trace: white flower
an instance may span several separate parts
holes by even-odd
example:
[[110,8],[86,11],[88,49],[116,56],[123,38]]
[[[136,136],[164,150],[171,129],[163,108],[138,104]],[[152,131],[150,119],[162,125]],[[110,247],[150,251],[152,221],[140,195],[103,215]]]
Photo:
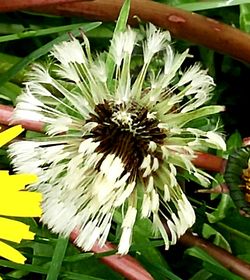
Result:
[[[85,250],[89,250],[97,241],[101,246],[106,242],[115,211],[120,211],[123,216],[118,253],[126,254],[131,246],[134,225],[139,218],[152,220],[154,231],[160,233],[165,241],[166,249],[178,239],[195,221],[194,211],[178,183],[176,176],[178,167],[186,170],[206,185],[211,176],[193,166],[194,149],[205,148],[226,148],[223,139],[214,131],[205,131],[187,126],[190,121],[222,111],[222,106],[202,106],[210,97],[213,84],[212,78],[197,64],[189,68],[183,73],[180,69],[182,63],[188,55],[188,50],[181,54],[174,53],[170,45],[170,37],[168,32],[160,30],[150,24],[146,30],[145,39],[129,27],[126,31],[115,34],[112,41],[108,59],[112,56],[115,66],[113,77],[109,77],[106,61],[105,53],[92,57],[86,36],[83,46],[75,39],[56,45],[51,53],[59,62],[54,68],[57,80],[47,68],[40,65],[35,66],[25,87],[23,94],[19,97],[14,116],[15,120],[31,118],[44,122],[47,136],[32,140],[13,143],[9,149],[16,172],[35,172],[40,178],[40,182],[30,187],[39,191],[44,195],[42,221],[55,232],[68,236],[75,227],[80,231],[76,243]],[[132,73],[131,64],[135,45],[143,49],[144,58],[136,76]],[[165,60],[162,67],[159,63],[154,64],[154,60],[159,58],[159,52]],[[165,230],[162,220],[166,220],[169,232]]]

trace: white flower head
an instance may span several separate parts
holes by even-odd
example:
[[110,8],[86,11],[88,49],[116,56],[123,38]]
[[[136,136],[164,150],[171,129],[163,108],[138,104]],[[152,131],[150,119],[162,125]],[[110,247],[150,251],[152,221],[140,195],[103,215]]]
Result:
[[[178,183],[176,175],[180,167],[206,183],[210,178],[205,172],[201,172],[193,165],[194,147],[225,148],[224,141],[215,131],[209,132],[187,126],[190,121],[223,111],[222,106],[203,106],[210,96],[213,83],[211,77],[197,64],[184,72],[180,70],[181,64],[188,55],[188,50],[181,54],[176,53],[172,50],[169,33],[161,30],[150,24],[146,30],[145,38],[129,27],[123,32],[117,33],[112,40],[108,58],[103,53],[92,57],[88,40],[85,36],[83,45],[76,39],[54,46],[51,54],[57,61],[56,69],[57,80],[46,67],[39,65],[34,68],[23,94],[19,97],[14,116],[15,120],[34,118],[44,123],[47,134],[37,140],[14,142],[9,149],[15,169],[20,172],[25,171],[36,173],[41,181],[31,187],[43,193],[43,212],[42,221],[55,232],[68,236],[75,227],[80,231],[76,243],[85,250],[90,250],[96,241],[102,246],[106,241],[115,211],[120,211],[123,218],[118,252],[122,254],[127,253],[133,239],[133,228],[138,218],[151,219],[154,231],[160,233],[165,242],[166,249],[196,221],[194,211]],[[141,65],[137,65],[138,73],[134,77],[132,65],[134,45],[142,48],[144,58]],[[110,78],[106,62],[113,57],[114,69]],[[154,63],[155,57],[160,53],[165,60],[162,64]],[[162,220],[166,220],[169,230],[169,234],[165,230]],[[147,80],[151,76],[151,82]]]

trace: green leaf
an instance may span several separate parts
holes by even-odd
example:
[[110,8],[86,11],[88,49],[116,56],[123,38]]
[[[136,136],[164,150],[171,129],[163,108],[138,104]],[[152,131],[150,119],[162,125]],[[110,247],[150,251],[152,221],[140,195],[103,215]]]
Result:
[[219,230],[223,235],[230,243],[230,245],[233,249],[235,255],[244,254],[249,254],[250,242],[250,227],[249,218],[243,217],[238,214],[235,209],[235,211],[234,212],[228,213],[227,217],[222,221],[224,222],[219,222],[213,225],[214,228]]
[[72,256],[66,256],[63,261],[66,262],[75,262],[80,261],[87,258],[91,257],[95,254],[93,253],[83,253],[79,254],[76,254]]
[[[150,225],[148,219],[142,219],[137,221],[135,226],[134,228],[134,232],[133,236],[134,246],[131,247],[131,250],[135,249],[137,251],[141,252],[142,255],[151,263],[157,265],[157,264],[169,268],[168,264],[159,252],[154,246],[154,242],[149,240],[149,237],[152,233],[152,226],[150,222]],[[164,243],[162,239],[160,242],[161,247]]]
[[[12,78],[20,71],[29,64],[39,58],[43,55],[48,53],[52,48],[54,45],[68,39],[69,34],[64,34],[46,44],[39,48],[34,51],[12,67],[7,71],[0,77],[0,85],[1,85],[8,81]],[[76,29],[71,30],[71,33],[75,36],[79,35],[81,31],[79,29],[80,27],[86,32],[93,29],[97,27],[102,23],[98,22],[92,22],[94,23],[89,23],[81,25],[81,26]]]
[[64,275],[63,276],[67,278],[67,279],[76,280],[102,280],[106,278],[103,278],[95,277],[91,276],[78,273],[68,272],[67,272],[62,274]]
[[209,278],[213,275],[211,273],[204,269],[202,269],[199,271],[188,280],[202,280],[200,279],[204,280],[211,279]]
[[249,254],[245,254],[239,255],[237,257],[245,261],[250,263],[250,252]]
[[59,237],[57,241],[56,245],[52,259],[49,270],[47,276],[46,280],[54,280],[58,279],[58,278],[61,268],[64,258],[68,244],[68,242],[69,240],[65,238]]
[[174,114],[169,114],[165,116],[164,121],[170,125],[183,127],[184,126],[190,121],[191,121],[198,118],[203,117],[221,112],[222,111],[224,111],[224,106],[214,105],[210,105],[212,106],[205,106],[201,108],[186,113]]
[[[129,14],[130,8],[130,0],[125,0],[121,9],[116,25],[113,35],[113,39],[118,33],[125,31]],[[115,64],[112,57],[111,56],[110,52],[107,57],[106,64],[108,71],[108,79],[107,83],[109,87],[110,86],[112,81],[113,76],[115,67]],[[111,40],[111,44],[112,46],[112,41],[114,40]]]
[[28,264],[20,264],[9,261],[4,260],[0,260],[0,266],[3,267],[11,268],[19,270],[18,269],[25,271],[41,274],[47,274],[47,269],[42,267]]
[[249,3],[249,0],[236,0],[228,1],[222,0],[224,1],[219,1],[213,0],[215,1],[205,1],[201,2],[197,1],[194,1],[190,3],[185,3],[184,0],[182,4],[180,4],[176,5],[176,7],[190,11],[198,11],[211,9],[227,7],[238,5],[245,3]]
[[3,42],[17,40],[25,38],[41,36],[43,36],[51,34],[63,32],[67,32],[78,28],[82,28],[86,23],[79,23],[77,24],[73,24],[61,26],[47,28],[43,29],[35,30],[24,31],[19,33],[12,34],[10,35],[0,36],[0,43]]
[[229,153],[234,150],[241,147],[242,145],[242,139],[241,134],[237,131],[230,135],[230,137],[228,139],[226,145],[227,143],[227,152]]
[[233,208],[234,206],[234,205],[231,198],[228,194],[223,194],[222,193],[220,202],[219,204],[214,212],[207,214],[208,219],[210,223],[214,223],[223,219],[226,217],[228,209]]
[[150,273],[154,278],[152,279],[159,280],[167,280],[165,279],[172,280],[182,280],[178,276],[167,267],[161,264],[157,264],[156,262],[152,262],[145,258],[143,254],[137,256],[137,260],[138,258],[139,260]]
[[[249,4],[244,4],[240,5],[240,28],[244,31],[250,33],[250,4]],[[249,1],[247,2],[249,3]]]
[[224,267],[218,262],[204,251],[203,250],[199,248],[194,247],[186,250],[185,253],[191,256],[195,257],[204,261],[204,268],[205,268],[209,271],[215,275],[219,275],[220,276],[225,278],[223,279],[239,280],[243,279],[239,277],[232,273]]
[[202,233],[203,237],[207,239],[214,236],[214,238],[213,243],[218,246],[223,248],[228,251],[231,252],[230,244],[228,242],[223,236],[222,234],[209,225],[205,223],[203,226]]
[[1,86],[0,87],[0,98],[10,101],[11,101],[14,105],[17,97],[21,92],[21,88],[15,84],[10,82],[8,82]]

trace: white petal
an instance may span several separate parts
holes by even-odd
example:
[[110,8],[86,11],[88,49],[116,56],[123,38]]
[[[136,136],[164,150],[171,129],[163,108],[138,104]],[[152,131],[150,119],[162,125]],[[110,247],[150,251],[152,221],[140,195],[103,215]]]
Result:
[[51,52],[51,54],[59,60],[62,64],[77,63],[85,63],[85,59],[84,58],[85,56],[83,52],[83,49],[79,41],[74,38],[71,41],[67,42],[65,41],[59,44],[55,45]]

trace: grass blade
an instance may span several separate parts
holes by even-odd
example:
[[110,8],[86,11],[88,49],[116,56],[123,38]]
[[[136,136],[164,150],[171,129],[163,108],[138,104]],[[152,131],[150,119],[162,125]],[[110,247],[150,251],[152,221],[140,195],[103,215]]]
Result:
[[[116,36],[117,33],[122,32],[125,30],[129,14],[130,8],[130,0],[126,0],[123,5],[120,12],[115,29],[113,35],[113,39],[115,35]],[[110,86],[112,80],[115,67],[115,64],[110,54],[108,54],[106,63],[108,71],[108,86]],[[111,43],[112,45],[112,40]]]
[[54,27],[36,30],[31,30],[13,34],[8,35],[0,36],[0,43],[10,41],[17,40],[25,38],[34,37],[43,36],[55,33],[63,32],[67,32],[77,28],[81,28],[83,27],[83,23],[78,23],[80,24],[73,24],[61,26]]
[[0,260],[0,266],[3,267],[11,268],[24,271],[35,273],[42,274],[47,274],[48,270],[45,268],[39,266],[27,264],[20,264],[9,261],[4,260]]
[[[34,51],[19,62],[14,65],[0,77],[0,85],[1,85],[13,78],[20,71],[29,64],[50,51],[53,46],[58,43],[67,39],[69,35],[67,33],[60,36],[39,48]],[[77,36],[81,31],[78,29],[80,28],[85,32],[86,32],[93,29],[97,27],[102,23],[99,22],[95,22],[91,23],[85,23],[70,31],[74,36]]]
[[49,270],[47,276],[46,280],[54,280],[58,279],[58,278],[61,268],[64,258],[66,250],[68,246],[68,239],[66,238],[61,238],[59,237],[57,241],[56,245],[52,259]]
[[213,1],[199,2],[195,1],[191,3],[181,4],[176,5],[176,7],[186,10],[191,11],[197,11],[210,9],[228,7],[242,4],[249,3],[249,0],[234,0],[232,1]]

